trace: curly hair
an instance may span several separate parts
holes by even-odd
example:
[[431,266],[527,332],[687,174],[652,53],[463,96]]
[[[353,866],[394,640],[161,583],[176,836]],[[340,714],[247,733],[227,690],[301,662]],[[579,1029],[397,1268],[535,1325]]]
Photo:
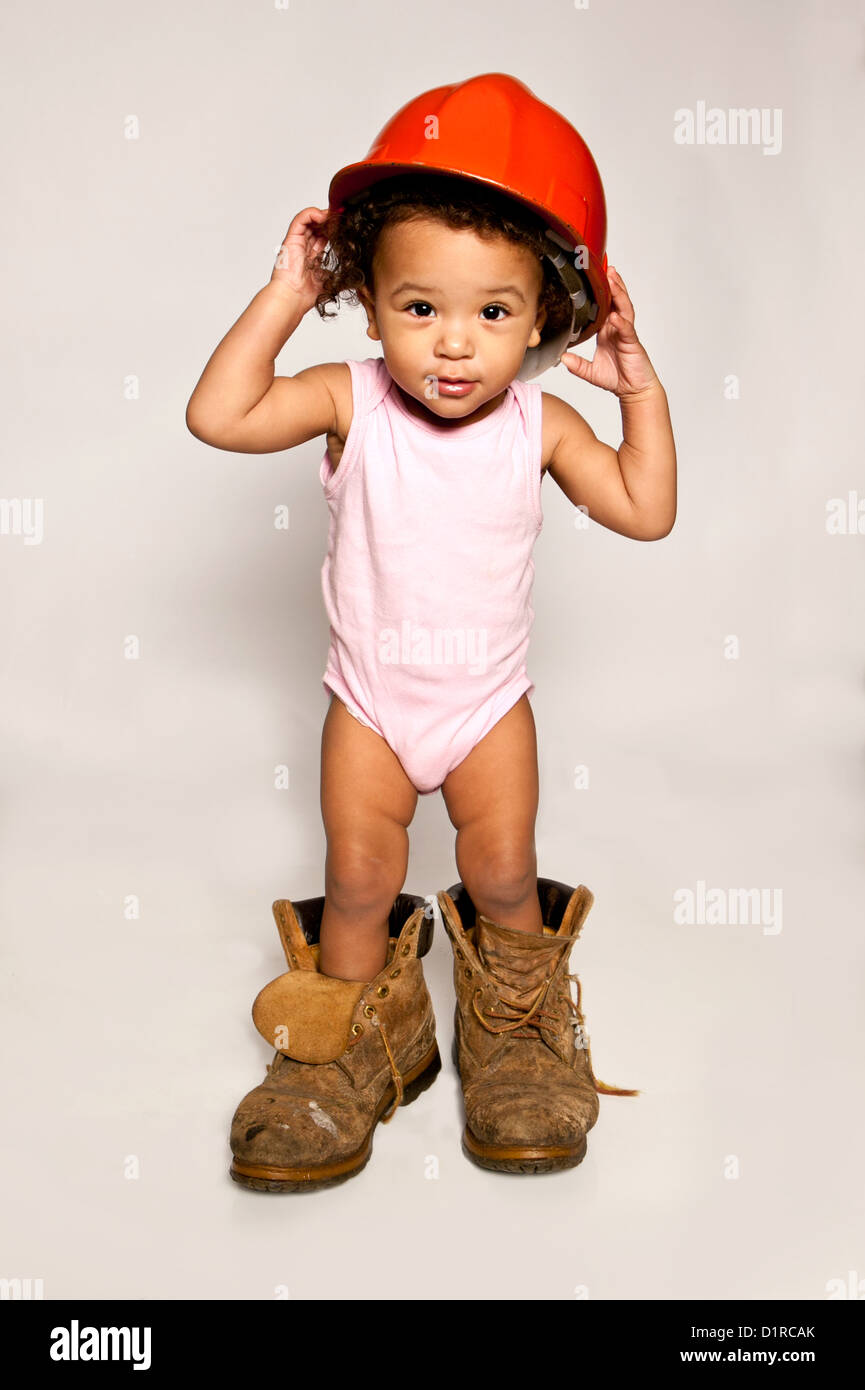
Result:
[[[469,229],[483,237],[503,236],[535,253],[542,266],[543,283],[538,306],[547,309],[541,336],[542,342],[571,326],[572,303],[556,270],[545,254],[549,248],[542,219],[516,200],[468,179],[428,171],[384,178],[347,201],[341,213],[333,212],[322,230],[329,242],[311,263],[323,286],[314,303],[322,319],[335,318],[341,298],[353,306],[359,303],[358,290],[365,287],[373,292],[373,263],[379,238],[385,227],[421,216],[435,217],[455,229]],[[327,307],[332,303],[338,307],[330,314]]]

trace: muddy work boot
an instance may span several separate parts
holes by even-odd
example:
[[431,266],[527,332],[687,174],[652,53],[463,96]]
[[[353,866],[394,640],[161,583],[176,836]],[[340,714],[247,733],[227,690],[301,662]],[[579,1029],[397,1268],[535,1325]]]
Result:
[[[436,895],[454,953],[454,977],[456,996],[454,1054],[462,1086],[466,1116],[462,1145],[466,1157],[483,1168],[514,1173],[539,1173],[574,1167],[581,1162],[587,1150],[587,1134],[599,1116],[598,1093],[633,1097],[640,1092],[611,1087],[595,1079],[581,1008],[581,986],[576,974],[567,973],[568,956],[595,898],[583,884],[576,888],[540,877],[537,884],[544,928],[543,935],[506,928],[478,912],[462,882]],[[577,1002],[571,996],[570,981],[577,982]]]
[[360,1172],[370,1158],[374,1128],[380,1119],[384,1123],[431,1084],[441,1066],[435,1035],[435,1018],[419,958],[428,952],[434,931],[431,911],[423,898],[400,893],[389,915],[388,963],[369,983],[345,981],[319,973],[319,935],[325,898],[274,902],[273,910],[289,969],[259,992],[252,1009],[254,1025],[276,1051],[265,1080],[240,1101],[231,1125],[232,1179],[246,1187],[269,1192],[302,1192],[334,1185]]

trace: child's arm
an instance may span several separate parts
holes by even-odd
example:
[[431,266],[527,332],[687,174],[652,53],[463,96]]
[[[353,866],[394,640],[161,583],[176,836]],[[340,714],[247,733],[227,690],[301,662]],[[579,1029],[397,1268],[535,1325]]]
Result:
[[320,287],[307,267],[307,256],[322,247],[324,239],[313,232],[313,224],[326,216],[326,211],[309,208],[295,216],[279,254],[270,283],[260,290],[214,351],[188,403],[185,422],[193,435],[214,447],[237,452],[264,453],[288,449],[324,433],[337,433],[338,401],[342,399],[349,369],[345,363],[327,363],[306,369],[293,377],[274,377],[275,359],[315,300]]
[[616,532],[640,540],[658,539],[670,533],[676,518],[676,453],[666,394],[633,328],[633,307],[619,275],[611,266],[608,271],[615,309],[600,332],[594,358],[591,363],[571,353],[561,359],[576,376],[614,392],[621,402],[624,441],[618,450],[600,442],[586,421],[567,402],[543,393],[545,445],[551,475],[573,503],[587,508],[590,517]]

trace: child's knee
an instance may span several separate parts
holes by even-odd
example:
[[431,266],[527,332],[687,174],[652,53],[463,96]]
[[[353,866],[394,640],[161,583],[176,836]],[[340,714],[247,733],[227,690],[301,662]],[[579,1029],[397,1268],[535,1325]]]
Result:
[[326,864],[326,893],[333,906],[360,910],[382,906],[387,910],[403,886],[407,870],[409,846],[407,829],[397,821],[377,816],[373,823],[352,833],[328,837]]
[[493,826],[474,823],[460,830],[457,835],[456,856],[460,877],[474,900],[475,895],[486,901],[492,901],[503,907],[517,907],[536,893],[537,861],[533,835],[516,832],[507,834]]

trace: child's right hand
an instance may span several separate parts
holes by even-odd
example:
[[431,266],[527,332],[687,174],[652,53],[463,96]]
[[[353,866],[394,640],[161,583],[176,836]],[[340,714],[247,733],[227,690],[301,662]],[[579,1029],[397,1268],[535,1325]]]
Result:
[[296,214],[277,254],[270,283],[289,291],[295,300],[300,299],[304,313],[312,307],[323,286],[309,265],[311,259],[321,253],[327,244],[327,238],[318,228],[328,219],[328,209],[309,207]]

